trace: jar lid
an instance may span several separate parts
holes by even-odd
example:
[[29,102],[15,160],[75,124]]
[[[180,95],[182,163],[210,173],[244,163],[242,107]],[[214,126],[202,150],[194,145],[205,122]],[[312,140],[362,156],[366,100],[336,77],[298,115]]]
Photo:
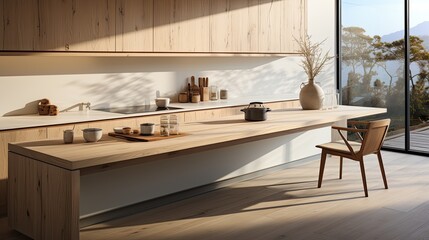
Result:
[[153,123],[144,123],[139,125],[143,126],[152,126],[156,124]]

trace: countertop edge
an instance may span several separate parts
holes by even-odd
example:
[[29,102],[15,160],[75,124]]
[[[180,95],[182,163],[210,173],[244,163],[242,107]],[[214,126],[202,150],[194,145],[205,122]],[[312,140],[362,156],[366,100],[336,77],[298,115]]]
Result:
[[[238,107],[243,107],[248,105],[243,103],[220,105],[206,106],[194,105],[191,103],[185,103],[185,105],[180,103],[173,103],[169,105],[172,107],[179,107],[183,109],[176,109],[167,111],[153,112],[140,113],[132,114],[128,114],[104,113],[107,115],[99,118],[95,117],[87,119],[78,121],[71,121],[63,120],[56,123],[26,124],[28,125],[16,126],[8,127],[0,126],[0,132],[44,127],[61,126],[61,125],[74,124],[89,123],[93,122],[123,119],[134,118],[139,117],[154,116],[168,114],[180,113],[197,111],[212,110],[218,109]],[[1,119],[6,120],[19,120],[25,117],[35,117],[39,118],[42,117],[53,118],[59,116],[41,116],[34,114],[36,115],[10,116],[0,117],[0,122],[1,124]],[[278,100],[262,101],[267,104],[272,103],[294,101],[300,100],[297,98],[287,98]],[[98,112],[102,112],[95,109],[89,111]],[[59,117],[60,116],[65,113],[60,113]],[[86,113],[78,113],[83,115]]]

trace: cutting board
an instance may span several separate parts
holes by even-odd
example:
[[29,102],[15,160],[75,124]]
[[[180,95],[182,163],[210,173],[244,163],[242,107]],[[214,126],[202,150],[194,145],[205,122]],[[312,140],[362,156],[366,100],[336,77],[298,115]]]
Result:
[[132,141],[148,142],[155,141],[164,140],[173,138],[182,137],[187,135],[189,134],[183,133],[178,134],[180,135],[161,136],[160,136],[159,132],[156,132],[154,135],[150,136],[145,136],[138,134],[134,134],[128,135],[124,134],[120,134],[112,132],[111,132],[107,134],[112,137],[115,137]]

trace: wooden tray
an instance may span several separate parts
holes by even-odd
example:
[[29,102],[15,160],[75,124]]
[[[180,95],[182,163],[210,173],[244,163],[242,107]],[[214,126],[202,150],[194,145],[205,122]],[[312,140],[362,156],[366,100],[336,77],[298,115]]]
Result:
[[167,137],[165,136],[160,136],[159,132],[156,132],[154,135],[150,136],[146,136],[138,134],[134,134],[128,135],[124,134],[120,134],[112,132],[109,132],[108,135],[112,137],[115,137],[128,140],[131,141],[135,141],[146,142],[162,140],[180,137],[188,135],[189,134],[183,133],[178,134],[180,135],[171,135]]

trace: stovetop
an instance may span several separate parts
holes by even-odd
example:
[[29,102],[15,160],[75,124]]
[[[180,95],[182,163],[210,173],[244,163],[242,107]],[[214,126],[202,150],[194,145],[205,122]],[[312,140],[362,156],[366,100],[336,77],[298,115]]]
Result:
[[126,114],[145,113],[150,112],[165,111],[181,109],[183,108],[171,107],[162,108],[155,106],[157,105],[141,105],[139,106],[117,107],[113,108],[97,109],[95,110],[109,112],[113,113]]

